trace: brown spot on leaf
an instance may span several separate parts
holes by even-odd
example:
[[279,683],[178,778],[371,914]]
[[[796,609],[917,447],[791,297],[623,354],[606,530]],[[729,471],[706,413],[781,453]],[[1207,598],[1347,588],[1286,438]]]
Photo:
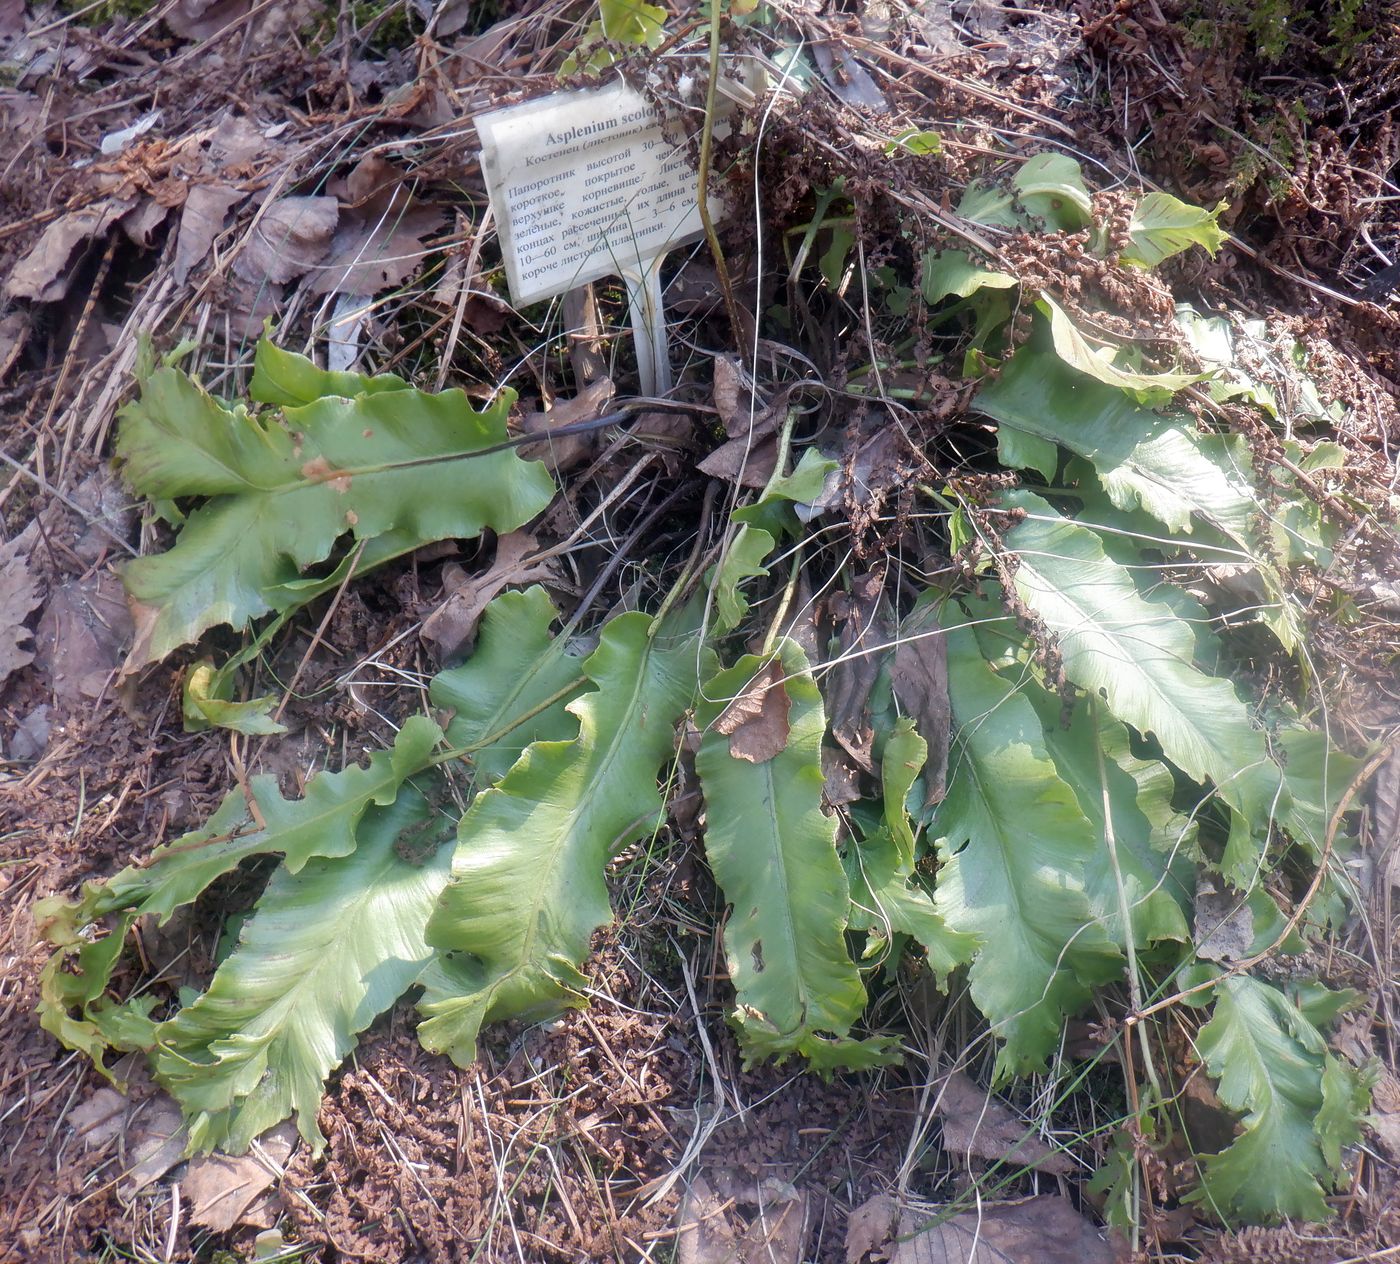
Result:
[[341,495],[349,492],[352,480],[350,475],[343,473],[337,473],[324,456],[319,456],[303,464],[300,473],[307,479],[314,482],[327,482]]

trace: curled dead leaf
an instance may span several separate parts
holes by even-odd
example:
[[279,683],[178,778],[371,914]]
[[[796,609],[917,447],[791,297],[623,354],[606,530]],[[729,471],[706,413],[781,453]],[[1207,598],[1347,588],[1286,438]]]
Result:
[[28,253],[15,264],[6,282],[4,292],[7,298],[24,298],[39,302],[56,302],[66,296],[73,277],[72,262],[80,247],[105,234],[113,224],[133,208],[132,200],[108,199],[86,207],[66,213],[48,226]]
[[944,797],[951,729],[951,714],[948,696],[946,639],[939,628],[933,611],[931,607],[919,610],[900,628],[891,673],[894,696],[902,708],[913,717],[917,731],[929,746],[924,772],[926,788],[925,806],[937,805]]
[[909,1207],[898,1212],[897,1223],[883,1241],[875,1241],[879,1228],[893,1224],[893,1199],[883,1194],[852,1213],[850,1222],[856,1233],[847,1232],[847,1264],[878,1258],[893,1264],[1115,1264],[1118,1254],[1095,1226],[1058,1195],[1039,1196],[1012,1203],[979,1205],[975,1210],[949,1215],[952,1207]]
[[181,215],[173,267],[177,284],[183,284],[192,269],[207,256],[216,237],[222,232],[224,221],[229,211],[248,195],[228,184],[197,184],[189,191]]
[[943,1126],[942,1148],[951,1155],[972,1156],[1034,1169],[1056,1175],[1067,1175],[1077,1170],[1077,1166],[1067,1154],[1051,1149],[1003,1102],[985,1092],[962,1072],[951,1072],[935,1107]]
[[[189,1201],[191,1221],[214,1232],[228,1232],[241,1223],[251,1223],[247,1218],[260,1196],[280,1178],[299,1136],[294,1124],[287,1120],[255,1141],[246,1155],[230,1156],[216,1153],[197,1157],[191,1161],[181,1181],[182,1190]],[[266,1228],[258,1219],[251,1222]]]
[[284,283],[298,278],[323,259],[329,249],[340,215],[338,203],[333,197],[294,196],[280,199],[267,206],[255,222],[242,250],[233,264],[235,272],[247,281]]
[[23,621],[38,607],[41,599],[39,585],[28,569],[27,558],[19,549],[18,540],[0,544],[0,684],[13,672],[33,661],[34,651],[21,645],[31,636]]
[[557,578],[551,563],[535,561],[539,548],[536,537],[524,531],[515,531],[499,538],[494,562],[485,573],[470,577],[458,567],[455,574],[445,577],[446,598],[424,621],[420,633],[422,639],[435,646],[439,661],[445,662],[470,650],[481,618],[487,605],[509,584],[523,585]]
[[714,723],[715,730],[729,737],[730,756],[756,764],[772,760],[786,748],[790,732],[790,699],[785,687],[782,663],[775,658],[752,678],[745,690],[732,700]]

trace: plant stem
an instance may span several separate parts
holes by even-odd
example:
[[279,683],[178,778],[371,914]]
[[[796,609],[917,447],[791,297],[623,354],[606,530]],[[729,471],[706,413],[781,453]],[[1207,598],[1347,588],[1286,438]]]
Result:
[[723,0],[711,0],[709,44],[709,76],[698,166],[698,207],[702,225],[714,261],[725,306],[735,340],[746,363],[749,359],[741,334],[742,327],[727,265],[709,209],[709,187],[720,56],[720,34]]

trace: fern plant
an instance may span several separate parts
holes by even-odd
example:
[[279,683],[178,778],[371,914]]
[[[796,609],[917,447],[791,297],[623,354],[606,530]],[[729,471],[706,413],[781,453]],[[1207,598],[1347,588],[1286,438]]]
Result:
[[[1201,1012],[1196,1051],[1242,1125],[1234,1144],[1203,1160],[1198,1197],[1227,1219],[1324,1218],[1368,1102],[1369,1072],[1329,1050],[1324,1032],[1354,995],[1292,985],[1198,954],[1194,896],[1200,874],[1226,886],[1253,921],[1247,963],[1270,949],[1294,950],[1346,908],[1340,823],[1359,769],[1285,699],[1250,698],[1227,675],[1216,615],[1171,579],[1225,562],[1264,595],[1252,613],[1285,655],[1300,652],[1305,629],[1288,599],[1288,567],[1320,557],[1336,532],[1297,486],[1270,511],[1240,438],[1206,431],[1172,400],[1197,384],[1223,398],[1245,389],[1217,368],[1147,371],[1092,345],[1052,295],[1033,292],[1034,332],[1015,349],[1006,340],[1015,276],[950,249],[923,259],[922,298],[971,311],[977,364],[1002,356],[971,405],[996,427],[997,460],[1022,478],[921,488],[963,579],[919,592],[873,659],[871,767],[860,799],[833,813],[824,799],[823,755],[833,704],[806,651],[779,621],[760,626],[750,599],[778,583],[770,572],[840,471],[816,446],[793,454],[785,426],[776,470],[762,494],[735,510],[721,555],[703,576],[684,572],[660,609],[609,618],[586,657],[554,630],[559,614],[542,587],[502,594],[487,607],[472,658],[434,678],[429,692],[447,727],[417,715],[366,765],[318,775],[291,801],[266,777],[230,794],[204,827],[155,849],[142,863],[38,909],[53,954],[43,974],[42,1023],[101,1067],[108,1051],[140,1050],[189,1118],[191,1148],[236,1150],[289,1114],[315,1146],[321,1085],[369,1024],[407,992],[417,996],[422,1044],[468,1065],[484,1025],[508,1018],[545,1019],[585,1002],[589,937],[611,918],[605,871],[620,848],[665,822],[664,778],[683,718],[698,726],[705,855],[731,909],[722,932],[739,1042],[749,1060],[796,1057],[825,1073],[897,1060],[897,1038],[863,1026],[870,995],[904,952],[946,988],[962,976],[995,1044],[998,1079],[1045,1070],[1059,1049],[1066,1019],[1113,995],[1134,1030],[1178,1001]],[[264,341],[251,384],[256,413],[218,401],[172,364],[149,365],[118,439],[128,480],[180,528],[173,548],[132,564],[125,578],[143,616],[133,666],[154,661],[211,627],[291,612],[351,576],[432,540],[516,528],[544,508],[555,490],[543,468],[516,456],[504,430],[509,398],[478,414],[458,391],[430,396],[395,378],[326,373]],[[225,874],[258,857],[275,858],[262,896],[203,993],[181,1003],[111,995],[111,978],[137,918],[167,919]],[[1072,160],[1052,154],[1024,166],[1012,190],[972,189],[961,213],[980,222],[1093,232],[1091,199]],[[1145,268],[1184,248],[1219,244],[1214,215],[1153,194],[1138,204],[1119,265]],[[951,721],[902,713],[890,681],[896,646],[941,645]],[[1143,1045],[1142,1134],[1169,1128],[1168,1092]],[[1280,907],[1275,875],[1311,879],[1311,903]],[[449,812],[448,779],[467,805]]]

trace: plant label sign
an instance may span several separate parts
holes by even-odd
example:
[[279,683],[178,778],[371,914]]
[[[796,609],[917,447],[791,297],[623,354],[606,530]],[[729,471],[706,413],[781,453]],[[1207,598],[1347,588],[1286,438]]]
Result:
[[[703,233],[697,198],[697,174],[682,139],[666,128],[654,105],[621,81],[600,90],[562,92],[476,117],[482,166],[502,248],[511,296],[518,306],[548,298],[607,275],[621,275],[627,283],[645,393],[663,392],[671,387],[659,282],[659,261],[672,247],[695,239]],[[717,219],[722,207],[712,198],[711,211]]]

